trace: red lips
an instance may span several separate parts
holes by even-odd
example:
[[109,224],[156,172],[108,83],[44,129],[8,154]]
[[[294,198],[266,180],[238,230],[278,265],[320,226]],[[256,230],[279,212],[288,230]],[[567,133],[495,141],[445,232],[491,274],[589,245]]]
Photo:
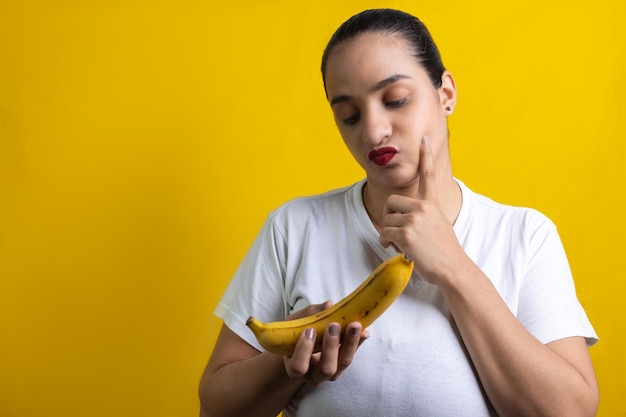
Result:
[[370,151],[368,155],[369,159],[379,166],[383,166],[389,163],[394,157],[398,153],[397,149],[390,147],[384,147]]

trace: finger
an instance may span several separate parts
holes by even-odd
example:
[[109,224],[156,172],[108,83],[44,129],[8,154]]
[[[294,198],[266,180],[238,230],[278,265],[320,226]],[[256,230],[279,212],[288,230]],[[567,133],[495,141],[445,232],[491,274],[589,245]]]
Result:
[[316,333],[313,328],[307,328],[300,336],[294,350],[293,355],[285,360],[285,368],[289,377],[294,378],[300,378],[306,375],[309,371],[311,357],[313,353],[315,345]]
[[310,305],[287,316],[286,319],[290,320],[293,319],[300,318],[315,314],[320,312],[332,306],[332,301],[328,300],[323,303]]
[[399,229],[397,228],[385,228],[379,237],[379,243],[385,248],[393,247],[394,250],[398,253],[402,253],[404,252],[400,246],[396,242],[398,238],[393,236],[398,234],[394,232]]
[[388,239],[381,234],[379,237],[379,242],[384,248],[393,247],[396,252],[398,253],[402,253],[402,251],[397,245],[394,241]]
[[394,196],[392,194],[388,199],[384,207],[384,212],[382,220],[382,229],[379,236],[379,242],[384,248],[388,248],[389,246],[393,246],[396,251],[399,252],[399,249],[393,240],[389,239],[390,232],[390,228],[396,228],[401,224],[398,219],[401,219],[402,213],[397,211],[399,207],[394,207],[394,202],[392,201]]
[[405,217],[406,217],[405,213],[410,212],[415,210],[416,199],[397,195],[389,196],[385,205],[382,223],[383,228],[382,229],[379,236],[379,241],[382,246],[386,248],[393,246],[397,253],[401,253],[401,250],[394,239],[399,237],[398,233],[406,221]]
[[362,343],[370,337],[370,334],[368,330],[363,329],[361,332],[359,341],[359,345],[360,347]]
[[326,380],[332,377],[337,371],[338,356],[339,352],[341,331],[341,326],[337,323],[330,323],[326,329],[322,343],[322,354],[315,371],[316,375],[313,379],[318,380]]
[[363,331],[361,323],[357,322],[353,322],[348,325],[344,334],[339,353],[337,368],[336,373],[332,376],[331,380],[336,380],[341,374],[352,362],[355,354],[358,348],[361,344],[369,335],[368,333],[362,338]]
[[412,211],[415,211],[415,209],[407,209],[407,212],[401,212],[397,211],[386,214],[383,218],[382,224],[384,228],[391,227],[400,227],[406,224],[408,215],[404,213]]
[[398,219],[402,218],[402,214],[409,213],[415,211],[419,208],[419,205],[415,198],[395,194],[391,194],[387,199],[383,208],[382,224],[384,227],[392,225],[390,222],[394,219],[396,224]]
[[425,135],[422,139],[422,143],[420,149],[419,174],[419,186],[417,194],[417,199],[424,200],[437,201],[437,197],[435,175],[434,159],[430,142],[428,138]]

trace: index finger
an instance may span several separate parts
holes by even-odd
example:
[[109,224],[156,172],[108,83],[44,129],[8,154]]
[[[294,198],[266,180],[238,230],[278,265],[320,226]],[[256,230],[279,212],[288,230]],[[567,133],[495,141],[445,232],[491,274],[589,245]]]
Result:
[[436,183],[435,178],[436,178],[434,166],[434,159],[429,139],[425,135],[422,139],[420,150],[419,173],[420,174],[419,181],[419,186],[417,194],[417,199],[435,201],[438,199],[436,189]]

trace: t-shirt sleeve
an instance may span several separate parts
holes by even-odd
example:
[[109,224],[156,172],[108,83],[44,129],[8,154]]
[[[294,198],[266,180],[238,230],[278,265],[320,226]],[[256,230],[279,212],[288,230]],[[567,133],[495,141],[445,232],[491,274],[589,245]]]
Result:
[[555,225],[547,219],[543,220],[530,236],[529,247],[529,260],[520,292],[518,308],[518,320],[534,335],[544,344],[560,339],[573,336],[583,336],[589,346],[597,342],[598,338],[584,310],[577,297],[574,282],[566,255]]
[[258,235],[233,276],[223,296],[218,303],[213,313],[223,320],[225,325],[251,345],[260,351],[264,350],[259,344],[251,330],[246,325],[246,321],[251,315],[264,322],[282,320],[286,316],[284,281],[284,268],[281,263],[281,259],[285,259],[284,255],[285,249],[284,240],[273,220],[275,216],[271,215],[266,221]]

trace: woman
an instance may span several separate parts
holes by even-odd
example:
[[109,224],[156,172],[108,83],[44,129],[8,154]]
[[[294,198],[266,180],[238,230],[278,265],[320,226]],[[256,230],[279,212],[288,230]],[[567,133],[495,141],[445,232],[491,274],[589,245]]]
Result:
[[[567,260],[554,225],[538,211],[501,205],[474,193],[452,175],[446,123],[456,104],[456,86],[426,28],[417,18],[396,10],[367,10],[346,21],[331,38],[322,58],[323,82],[336,123],[347,147],[366,173],[366,179],[346,188],[289,202],[271,214],[215,311],[225,322],[199,388],[203,416],[274,416],[282,410],[289,416],[455,416],[524,415],[593,416],[599,403],[597,385],[587,347],[598,339],[577,299]],[[291,358],[263,352],[244,322],[250,314],[266,322],[310,314],[328,307],[358,285],[378,264],[398,251],[415,261],[414,274],[406,290],[367,331],[357,321],[342,329],[336,324],[329,325],[324,335],[322,352],[313,354],[314,331],[304,331]]]

